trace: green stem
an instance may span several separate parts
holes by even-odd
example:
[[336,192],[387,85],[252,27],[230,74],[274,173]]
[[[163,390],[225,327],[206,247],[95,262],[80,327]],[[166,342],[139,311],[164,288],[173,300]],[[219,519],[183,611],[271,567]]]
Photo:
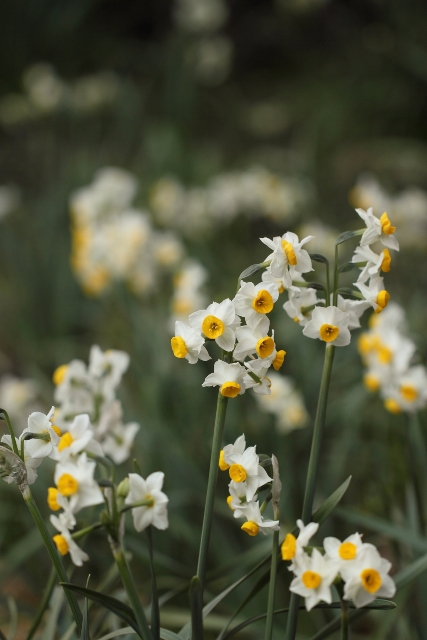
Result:
[[109,540],[112,552],[115,560],[130,603],[135,615],[140,632],[139,635],[144,640],[152,640],[150,631],[142,605],[137,592],[136,587],[127,562],[123,548],[120,542],[113,540],[110,536]]
[[[23,498],[38,528],[57,574],[59,582],[69,583],[69,579],[66,573],[59,555],[50,535],[47,530],[45,524],[28,486],[22,489]],[[74,594],[70,590],[64,589],[66,596],[76,624],[77,633],[80,634],[82,622],[82,614]]]
[[[333,344],[327,344],[325,350],[325,356],[315,422],[310,456],[305,491],[302,514],[302,521],[307,525],[311,520],[312,511],[320,456],[320,452],[324,428],[329,387],[335,348]],[[299,598],[300,597],[293,593],[291,595],[287,629],[286,640],[294,640],[295,636],[298,616]]]
[[38,608],[37,612],[27,636],[26,640],[31,640],[37,630],[42,619],[44,613],[48,606],[57,578],[55,567],[52,567],[48,582],[45,588],[42,599]]
[[148,546],[150,563],[151,583],[151,631],[153,640],[160,640],[160,619],[159,606],[155,573],[154,567],[152,527],[151,525],[147,528]]
[[[268,598],[266,623],[265,634],[265,640],[271,640],[273,628],[274,604],[275,591],[278,561],[279,539],[279,531],[274,531],[273,536],[271,564],[269,589]],[[274,519],[279,520],[279,514],[277,508],[274,511]]]
[[218,396],[216,414],[211,454],[209,474],[204,514],[201,537],[197,570],[197,575],[200,581],[203,594],[204,583],[206,570],[206,566],[213,512],[215,493],[219,468],[218,464],[221,447],[224,428],[228,398],[224,396],[219,391]]
[[325,306],[329,306],[330,304],[330,269],[328,260],[325,264],[326,274],[326,293],[325,298],[326,298],[325,302]]
[[410,458],[410,469],[412,473],[416,492],[419,504],[419,515],[420,519],[423,523],[424,529],[427,525],[427,510],[425,504],[425,498],[427,490],[427,481],[426,477],[427,459],[426,446],[419,419],[418,413],[409,414],[409,430]]
[[71,535],[72,539],[74,540],[78,540],[84,537],[91,532],[104,526],[102,522],[97,522],[72,534]]
[[13,452],[17,455],[19,456],[19,453],[13,428],[8,414],[4,409],[0,408],[0,415],[3,414],[7,424],[12,443]]
[[338,286],[339,279],[338,262],[338,244],[335,245],[334,268],[333,291],[333,306],[337,306]]
[[341,602],[341,640],[348,640],[349,636],[349,605],[346,600],[342,599]]

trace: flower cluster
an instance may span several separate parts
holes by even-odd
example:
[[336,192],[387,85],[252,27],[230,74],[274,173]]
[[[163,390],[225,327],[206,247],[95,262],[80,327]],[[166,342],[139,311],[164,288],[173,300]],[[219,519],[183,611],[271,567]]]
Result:
[[88,366],[82,360],[72,360],[69,364],[58,367],[54,373],[53,378],[55,385],[54,399],[58,406],[55,415],[55,423],[65,432],[60,442],[68,442],[67,446],[73,447],[74,430],[78,429],[76,422],[82,412],[89,415],[94,439],[101,444],[104,452],[117,464],[124,462],[130,455],[130,450],[140,426],[136,423],[123,424],[121,403],[116,397],[116,391],[129,364],[129,355],[122,351],[114,350],[103,351],[95,344],[90,351]]
[[173,269],[178,265],[184,254],[184,249],[180,241],[173,233],[156,231],[151,224],[149,212],[136,208],[132,205],[137,189],[137,182],[133,175],[121,169],[110,167],[98,171],[92,184],[77,191],[71,196],[70,207],[73,222],[72,233],[72,267],[83,288],[87,295],[98,295],[104,291],[114,282],[126,282],[134,293],[141,295],[151,290],[155,284],[159,271]]
[[361,535],[357,533],[351,535],[343,541],[333,537],[326,537],[323,542],[323,554],[318,548],[308,547],[308,542],[317,531],[319,524],[311,523],[305,526],[302,521],[298,520],[299,535],[296,537],[289,532],[281,546],[282,560],[291,561],[289,568],[295,576],[290,586],[291,591],[305,598],[305,604],[308,612],[321,601],[331,604],[332,600],[331,588],[333,583],[340,579],[344,582],[344,599],[352,601],[357,608],[363,607],[379,597],[391,598],[397,589],[394,582],[388,574],[391,568],[391,562],[381,557],[375,546],[369,543],[363,543]]
[[427,405],[427,372],[425,366],[412,363],[416,349],[416,344],[405,334],[405,316],[404,311],[398,304],[394,303],[389,305],[381,316],[375,316],[371,318],[369,331],[362,333],[359,339],[358,348],[366,368],[364,376],[364,384],[372,392],[379,391],[384,403],[385,408],[392,413],[408,412],[412,413],[422,409]]
[[256,447],[246,447],[245,435],[241,435],[233,444],[226,445],[221,451],[219,461],[219,468],[223,471],[228,470],[230,478],[228,504],[233,513],[235,518],[247,518],[241,529],[251,536],[256,536],[260,531],[265,535],[269,531],[279,530],[279,520],[265,520],[262,514],[267,502],[260,507],[257,494],[261,488],[272,482],[264,468],[260,463],[259,457],[256,453]]

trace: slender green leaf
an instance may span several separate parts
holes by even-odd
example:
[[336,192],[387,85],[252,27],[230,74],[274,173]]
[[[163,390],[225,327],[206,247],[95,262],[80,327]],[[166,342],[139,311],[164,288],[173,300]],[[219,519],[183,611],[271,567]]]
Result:
[[317,522],[320,524],[324,522],[328,518],[331,513],[337,506],[346,492],[348,488],[352,478],[352,476],[349,476],[346,481],[342,483],[338,489],[333,492],[312,515],[312,521]]
[[177,634],[169,630],[161,628],[160,631],[160,638],[163,640],[180,640],[180,636]]
[[329,262],[327,258],[321,254],[313,253],[314,254],[309,254],[311,259],[314,261],[328,265],[329,265]]
[[82,586],[70,583],[59,583],[65,588],[75,592],[99,604],[112,612],[126,623],[139,634],[139,630],[133,610],[129,606],[114,598]]
[[125,627],[121,629],[116,631],[110,632],[107,634],[98,639],[99,640],[113,640],[117,637],[122,636],[135,634],[136,632],[133,631],[131,627]]
[[82,629],[81,633],[80,640],[90,640],[89,634],[88,621],[88,600],[89,599],[85,598],[84,603],[83,618],[82,625]]
[[262,268],[261,264],[253,264],[243,271],[240,275],[238,279],[241,280],[249,277],[257,272]]
[[365,229],[360,229],[362,230],[350,231],[346,231],[339,235],[335,242],[335,245],[338,245],[362,234],[364,230]]

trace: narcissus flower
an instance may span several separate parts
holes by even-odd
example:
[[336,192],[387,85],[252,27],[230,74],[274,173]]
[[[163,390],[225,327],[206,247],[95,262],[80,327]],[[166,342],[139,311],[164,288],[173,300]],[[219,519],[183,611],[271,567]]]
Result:
[[379,219],[374,215],[371,207],[366,211],[359,209],[355,210],[365,223],[367,228],[363,234],[360,243],[361,246],[370,245],[379,240],[381,241],[384,246],[390,249],[399,250],[399,244],[394,235],[396,228],[391,223],[385,211]]
[[390,598],[395,594],[396,588],[394,581],[388,574],[392,564],[387,560],[381,557],[376,548],[372,545],[365,545],[357,555],[357,559],[340,566],[340,572],[342,577],[345,582],[344,593],[344,598],[348,600],[352,600],[357,608],[363,607],[378,598]]
[[265,260],[271,262],[268,268],[272,275],[278,278],[283,278],[287,269],[292,269],[291,273],[293,272],[300,274],[308,272],[313,270],[311,259],[307,251],[302,248],[304,244],[311,240],[314,236],[308,236],[300,241],[297,235],[291,232],[287,232],[282,237],[276,236],[271,240],[268,238],[261,238],[261,241],[273,251]]
[[125,500],[125,504],[129,505],[144,501],[150,501],[151,504],[132,507],[132,513],[134,525],[137,531],[142,531],[152,524],[156,529],[165,530],[168,526],[168,515],[167,510],[168,498],[162,490],[164,478],[164,472],[156,472],[151,474],[145,479],[138,474],[134,473],[129,473],[129,482],[130,490]]
[[100,489],[94,478],[96,463],[87,459],[86,453],[82,453],[75,461],[68,460],[57,464],[55,469],[54,480],[58,490],[61,495],[69,498],[73,512],[76,513],[84,507],[100,504],[103,502],[103,497]]
[[312,318],[303,329],[303,334],[311,338],[317,338],[322,340],[329,344],[337,346],[345,346],[350,343],[351,337],[348,327],[349,321],[349,315],[343,312],[335,306],[331,306],[326,308],[316,307],[313,311]]
[[235,343],[235,328],[240,325],[240,319],[236,314],[234,306],[230,299],[226,299],[220,303],[215,302],[208,306],[206,310],[197,311],[189,316],[189,323],[193,329],[197,331],[209,339],[215,340],[219,347],[227,351],[232,351]]
[[249,502],[239,507],[238,511],[235,511],[235,517],[246,517],[247,521],[240,528],[253,538],[260,532],[266,535],[270,531],[275,531],[279,530],[279,520],[265,520],[260,512],[259,501],[255,502]]
[[[353,300],[342,296],[338,294],[337,299],[337,306],[340,310],[349,315],[349,320],[348,329],[351,330],[361,327],[359,319],[367,308],[370,306],[368,302],[360,300]],[[332,293],[331,295],[331,303],[332,301]]]
[[[308,545],[308,543],[312,537],[317,531],[320,524],[312,522],[305,526],[301,519],[297,520],[297,525],[300,530],[298,537],[296,537],[291,533],[287,534],[281,546],[281,553],[283,561],[295,560],[300,554],[304,553],[304,547]],[[290,567],[292,570],[293,564]]]
[[246,369],[238,363],[229,364],[219,359],[214,366],[214,372],[208,375],[202,385],[203,387],[212,386],[219,386],[221,395],[229,398],[233,398],[244,393],[246,388],[244,380],[246,373]]
[[289,317],[300,324],[300,326],[305,326],[311,318],[313,309],[309,310],[314,305],[318,304],[317,291],[311,288],[301,289],[301,292],[289,292],[289,299],[284,303],[283,308],[285,310]]
[[245,376],[245,382],[246,388],[251,388],[257,394],[266,395],[270,394],[271,381],[267,376],[270,364],[268,361],[267,366],[263,360],[257,359],[244,363],[248,371],[256,375],[259,381],[253,379],[249,373]]
[[350,561],[357,560],[359,554],[362,548],[368,545],[362,542],[362,539],[359,533],[356,533],[351,535],[341,542],[339,539],[332,537],[326,537],[323,542],[323,546],[325,550],[326,556],[339,562],[341,566],[346,564]]
[[293,580],[290,586],[291,591],[305,598],[305,605],[308,612],[317,604],[321,601],[328,603],[332,602],[331,586],[337,575],[339,567],[338,562],[322,555],[317,549],[313,549],[311,557],[304,553],[298,558],[298,562],[294,564],[293,571],[296,576]]
[[250,502],[260,487],[267,483],[272,481],[263,467],[259,465],[259,458],[256,452],[256,447],[249,447],[242,453],[234,453],[226,457],[231,463],[228,470],[231,480],[237,483],[245,483],[246,495],[246,500]]
[[71,536],[70,532],[61,519],[51,514],[50,519],[52,524],[60,533],[53,536],[53,540],[60,554],[64,556],[69,553],[73,564],[80,567],[85,561],[89,560],[89,556],[82,550],[78,546]]
[[175,321],[175,335],[171,340],[171,348],[176,358],[184,358],[191,364],[196,363],[199,359],[205,361],[211,359],[204,345],[204,339],[199,332],[194,329],[184,322],[180,321]]
[[384,282],[382,277],[376,276],[370,278],[369,285],[359,282],[354,283],[354,286],[358,288],[364,298],[374,309],[375,313],[380,313],[387,305],[391,296],[384,288]]
[[24,429],[23,434],[30,432],[44,437],[46,439],[33,439],[27,441],[27,449],[32,458],[43,458],[49,456],[51,457],[55,455],[55,448],[59,441],[61,433],[58,427],[53,426],[51,420],[55,409],[53,406],[47,415],[40,412],[35,412],[31,413],[28,419],[28,427]]
[[358,246],[352,258],[352,263],[367,263],[361,268],[361,272],[358,278],[358,282],[365,282],[372,276],[378,276],[381,271],[385,273],[390,271],[392,258],[388,249],[384,249],[380,254],[376,254],[367,244],[363,246]]
[[233,301],[237,314],[245,318],[247,323],[254,323],[260,316],[271,312],[279,295],[278,286],[274,283],[270,283],[262,282],[255,286],[252,282],[247,282],[241,281],[241,286]]
[[100,444],[94,438],[94,432],[88,414],[83,414],[75,417],[67,432],[64,433],[59,439],[55,459],[64,461],[71,456],[75,456],[83,451],[90,453],[97,456],[103,456],[103,450]]
[[274,340],[274,336],[268,336],[270,322],[266,316],[262,316],[254,320],[254,324],[250,324],[237,328],[236,335],[238,342],[235,348],[233,355],[236,360],[242,361],[248,356],[256,353],[260,359],[266,359],[270,357],[276,349]]

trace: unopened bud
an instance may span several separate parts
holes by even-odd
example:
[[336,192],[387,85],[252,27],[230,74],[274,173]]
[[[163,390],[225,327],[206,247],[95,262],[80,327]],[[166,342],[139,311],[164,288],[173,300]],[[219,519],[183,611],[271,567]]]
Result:
[[127,476],[126,478],[122,480],[119,484],[117,488],[117,496],[122,498],[126,498],[128,495],[130,490],[130,486],[129,479]]

